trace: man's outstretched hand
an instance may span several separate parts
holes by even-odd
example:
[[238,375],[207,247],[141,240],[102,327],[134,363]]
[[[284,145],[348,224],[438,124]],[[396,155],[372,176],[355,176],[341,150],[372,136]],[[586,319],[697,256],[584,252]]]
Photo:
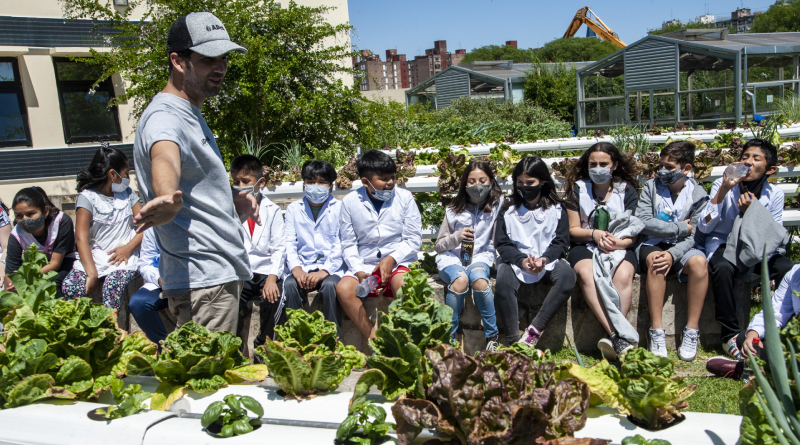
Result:
[[242,223],[251,217],[258,225],[261,225],[261,219],[260,219],[258,202],[255,196],[244,191],[237,192],[236,190],[232,190],[235,209],[240,218]]
[[166,195],[157,197],[146,204],[142,207],[138,215],[135,216],[134,221],[138,226],[137,233],[141,233],[150,228],[168,223],[176,217],[183,204],[181,191],[176,191],[171,195]]

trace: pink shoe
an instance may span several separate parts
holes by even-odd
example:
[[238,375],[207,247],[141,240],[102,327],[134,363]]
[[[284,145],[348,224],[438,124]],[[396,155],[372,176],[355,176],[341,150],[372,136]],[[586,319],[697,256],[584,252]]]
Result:
[[520,343],[524,343],[531,347],[535,346],[542,334],[531,324],[525,331],[522,336],[518,341]]

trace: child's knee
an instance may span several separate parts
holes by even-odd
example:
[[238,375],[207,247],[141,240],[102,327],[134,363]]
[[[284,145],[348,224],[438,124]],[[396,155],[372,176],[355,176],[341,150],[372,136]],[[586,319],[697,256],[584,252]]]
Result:
[[634,273],[634,267],[629,263],[625,261],[620,263],[614,276],[615,280],[620,282],[620,284],[632,284],[633,277]]
[[700,255],[697,255],[690,257],[686,264],[686,269],[688,274],[698,277],[702,278],[708,276],[708,265],[707,261],[704,256]]
[[486,279],[482,278],[475,280],[472,285],[474,290],[481,291],[483,291],[489,288],[489,283]]
[[580,262],[574,269],[578,282],[583,285],[590,284],[594,284],[593,270],[590,261],[587,265],[581,264],[584,262]]
[[400,271],[395,274],[391,279],[390,285],[393,293],[396,297],[398,291],[402,287],[404,279],[405,271]]
[[336,288],[336,292],[337,298],[341,301],[345,301],[354,298],[356,298],[355,291],[358,281],[350,277],[346,277],[337,284]]
[[449,290],[456,293],[463,293],[467,291],[468,285],[468,281],[466,275],[462,272],[460,272],[458,277],[450,284]]

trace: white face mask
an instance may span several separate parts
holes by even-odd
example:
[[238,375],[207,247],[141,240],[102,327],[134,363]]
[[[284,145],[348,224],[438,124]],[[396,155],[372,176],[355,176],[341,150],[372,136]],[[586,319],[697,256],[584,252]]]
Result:
[[112,186],[111,188],[113,193],[122,193],[126,191],[129,187],[130,183],[130,178],[122,178],[119,174],[115,172],[121,179],[121,183],[114,183],[112,178]]
[[237,192],[241,192],[243,191],[257,197],[260,195],[260,188],[257,189],[259,181],[255,185],[251,186],[232,186],[232,189],[236,191]]
[[610,168],[597,167],[593,168],[590,168],[589,171],[590,180],[596,184],[603,184],[608,182],[612,177],[612,172]]
[[324,203],[328,198],[330,190],[328,186],[313,184],[305,185],[304,195],[308,200],[310,202],[316,204]]
[[366,181],[373,187],[374,191],[373,195],[375,199],[379,200],[384,202],[389,200],[393,197],[395,189],[393,188],[390,190],[379,190],[374,187],[369,180]]

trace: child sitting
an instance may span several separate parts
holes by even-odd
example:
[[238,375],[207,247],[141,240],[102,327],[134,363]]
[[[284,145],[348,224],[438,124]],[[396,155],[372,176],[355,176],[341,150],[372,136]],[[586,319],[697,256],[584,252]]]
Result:
[[371,274],[379,279],[378,287],[367,296],[377,296],[378,291],[393,298],[402,285],[404,273],[409,270],[407,266],[416,261],[421,245],[421,216],[411,193],[396,186],[396,164],[387,154],[379,150],[371,150],[360,156],[356,165],[363,187],[348,194],[342,201],[340,232],[344,258],[348,270],[337,286],[337,296],[345,312],[354,323],[364,338],[374,338],[374,329],[362,302],[356,294],[356,287]]
[[305,162],[300,173],[303,180],[304,199],[293,202],[287,206],[285,218],[285,235],[287,256],[284,286],[284,292],[288,300],[297,301],[305,301],[308,291],[319,290],[318,296],[322,298],[324,319],[336,323],[341,338],[341,330],[338,322],[336,288],[344,271],[339,230],[342,203],[331,195],[337,175],[334,168],[329,162],[313,160]]
[[[495,262],[495,249],[493,237],[494,226],[504,199],[499,185],[489,164],[479,161],[472,161],[467,166],[462,176],[457,194],[448,207],[435,244],[437,266],[440,278],[448,285],[444,302],[453,309],[452,328],[451,335],[454,341],[467,290],[472,287],[473,299],[481,315],[486,341],[486,350],[495,351],[499,344],[494,298],[489,278],[490,268]],[[462,245],[465,241],[471,243],[471,249],[464,251]]]
[[143,234],[137,234],[134,219],[142,207],[138,196],[129,186],[129,164],[126,155],[117,149],[105,145],[98,149],[87,169],[77,175],[77,190],[80,194],[76,203],[76,242],[80,260],[74,263],[74,268],[64,280],[63,293],[66,299],[90,296],[96,290],[102,286],[102,300],[105,305],[114,308],[119,308],[122,296],[127,286],[137,276],[139,248]]
[[[744,176],[734,179],[724,176],[713,183],[710,195],[712,199],[701,214],[698,229],[707,234],[704,246],[711,274],[711,283],[715,299],[715,313],[717,321],[721,324],[721,338],[726,354],[735,359],[740,359],[741,355],[735,338],[740,331],[738,319],[738,310],[734,290],[734,279],[738,276],[749,276],[751,272],[733,263],[724,257],[729,236],[733,231],[734,220],[741,214],[745,214],[756,199],[771,213],[774,223],[782,225],[784,204],[784,192],[766,181],[768,177],[777,171],[777,149],[771,143],[760,139],[752,139],[745,144],[738,163],[749,167],[748,173]],[[776,252],[768,252],[769,278],[777,283],[781,282],[788,271],[794,266],[793,262],[783,255]],[[775,230],[769,230],[769,221],[765,221],[761,232],[765,238],[774,235]],[[762,267],[758,266],[752,271],[760,275]],[[737,252],[740,246],[735,246]]]
[[667,274],[677,274],[682,283],[688,282],[687,291],[688,309],[687,324],[683,330],[683,340],[677,356],[684,361],[692,361],[696,356],[699,337],[699,321],[708,286],[707,261],[702,252],[695,248],[695,227],[708,198],[703,188],[686,175],[691,174],[695,155],[695,146],[689,141],[670,142],[661,152],[660,167],[657,178],[647,181],[640,196],[635,216],[644,221],[643,242],[638,251],[640,270],[647,274],[646,285],[651,321],[650,334],[650,351],[666,358],[665,333],[662,320]]
[[[509,344],[517,341],[535,346],[552,317],[567,303],[576,281],[575,272],[564,259],[569,245],[569,218],[564,208],[546,164],[538,156],[531,156],[520,159],[512,175],[513,191],[510,201],[502,210],[496,226],[495,237],[499,259],[497,270],[497,303],[498,313],[504,325],[506,338]],[[521,286],[532,286],[540,282],[552,285],[539,311],[520,339],[519,333],[518,292]]]
[[284,221],[280,208],[260,192],[266,181],[263,175],[263,165],[259,159],[251,155],[242,155],[231,160],[230,173],[234,190],[240,192],[244,191],[254,195],[258,202],[261,225],[257,225],[251,217],[242,224],[245,243],[253,276],[252,280],[244,282],[240,300],[240,308],[244,308],[249,300],[255,300],[259,303],[260,333],[254,341],[254,347],[264,343],[267,337],[273,338],[275,325],[280,322],[284,306],[294,309],[302,309],[302,301],[286,300],[281,290],[285,256]]
[[[18,270],[23,265],[23,253],[29,246],[34,245],[47,256],[49,263],[41,269],[42,274],[56,270],[58,274],[54,281],[56,285],[56,298],[62,298],[62,285],[65,278],[73,268],[76,256],[75,239],[73,222],[69,216],[58,210],[49,199],[43,189],[36,187],[27,187],[16,194],[12,203],[15,216],[15,225],[8,240],[7,256],[5,262],[5,273],[9,274]],[[13,284],[6,276],[5,290],[15,291]]]
[[166,328],[158,312],[168,308],[168,299],[161,298],[162,282],[159,272],[160,251],[153,228],[144,231],[139,260],[139,271],[145,282],[144,286],[137,291],[131,298],[129,304],[130,312],[137,324],[149,339],[160,347],[160,341],[165,339],[167,335]]
[[[764,310],[755,315],[747,329],[737,334],[734,338],[735,344],[743,357],[733,360],[721,356],[713,357],[707,362],[706,367],[708,371],[717,376],[731,378],[735,380],[740,380],[745,366],[744,358],[754,353],[762,361],[769,361],[764,346],[764,341],[775,341],[780,342],[780,338],[776,339],[765,339],[765,329]],[[800,312],[800,299],[796,293],[800,291],[800,265],[795,265],[784,277],[779,286],[772,296],[772,304],[778,329],[783,329],[792,317],[797,317]]]
[[12,227],[10,221],[8,208],[0,199],[0,263],[4,264],[0,268],[0,290],[4,290],[5,274],[5,268],[7,253],[7,243],[11,233]]

